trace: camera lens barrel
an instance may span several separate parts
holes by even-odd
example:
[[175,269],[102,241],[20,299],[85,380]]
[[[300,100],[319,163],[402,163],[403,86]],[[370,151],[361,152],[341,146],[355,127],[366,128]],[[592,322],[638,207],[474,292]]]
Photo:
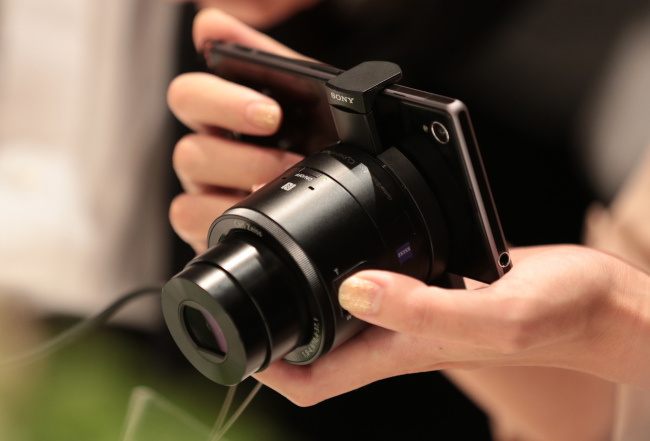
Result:
[[163,313],[171,333],[184,354],[204,375],[221,384],[235,384],[280,358],[296,364],[310,363],[348,339],[365,326],[341,308],[337,298],[338,287],[345,278],[362,269],[380,269],[396,271],[426,281],[443,272],[446,248],[443,219],[435,209],[435,200],[427,189],[406,190],[405,185],[427,187],[414,167],[391,167],[380,160],[348,146],[339,144],[312,155],[227,211],[212,224],[208,239],[209,250],[197,257],[180,273],[168,282],[163,292]]
[[[235,234],[227,240],[191,261],[184,270],[168,282],[163,291],[163,311],[169,327],[177,331],[171,333],[182,351],[195,366],[208,377],[221,384],[236,384],[274,359],[281,357],[297,345],[301,329],[295,318],[301,314],[300,309],[301,299],[298,295],[298,287],[292,276],[274,254],[263,243],[251,238],[240,238]],[[209,335],[210,331],[217,334],[212,340]]]

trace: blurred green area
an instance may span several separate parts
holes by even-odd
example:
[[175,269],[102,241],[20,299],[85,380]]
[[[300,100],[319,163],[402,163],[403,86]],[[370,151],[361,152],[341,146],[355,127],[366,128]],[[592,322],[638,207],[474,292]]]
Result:
[[[105,327],[43,361],[21,368],[21,372],[0,372],[12,384],[0,389],[0,440],[25,441],[120,441],[132,391],[139,386],[147,387],[209,428],[213,426],[228,389],[208,380],[177,357],[171,339],[110,327]],[[245,440],[270,441],[296,439],[288,430],[265,413],[264,404],[255,400],[227,434],[229,441]],[[68,320],[58,320],[44,325],[47,334],[55,335],[74,323]],[[239,387],[233,410],[253,386],[253,380],[248,380]]]

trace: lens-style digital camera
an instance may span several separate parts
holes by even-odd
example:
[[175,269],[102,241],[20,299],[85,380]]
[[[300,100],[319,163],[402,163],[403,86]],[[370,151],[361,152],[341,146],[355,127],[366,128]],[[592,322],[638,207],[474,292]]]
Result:
[[210,227],[207,251],[194,259],[163,288],[163,315],[176,343],[193,365],[207,377],[222,385],[234,385],[278,359],[305,365],[328,353],[367,326],[341,308],[336,295],[342,280],[363,269],[380,269],[402,273],[433,285],[460,287],[464,276],[489,283],[504,275],[512,267],[466,106],[456,100],[394,84],[402,75],[397,64],[370,61],[345,71],[321,64],[289,59],[225,42],[209,42],[204,53],[215,74],[266,92],[280,103],[285,114],[281,130],[271,140],[276,146],[309,153],[307,158],[225,212]]

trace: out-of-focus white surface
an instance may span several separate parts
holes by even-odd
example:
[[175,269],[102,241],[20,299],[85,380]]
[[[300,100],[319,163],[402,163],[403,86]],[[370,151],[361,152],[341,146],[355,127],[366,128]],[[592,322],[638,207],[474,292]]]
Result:
[[[124,291],[162,279],[166,269],[168,231],[163,177],[170,164],[167,135],[168,113],[165,100],[166,88],[173,74],[177,33],[178,6],[161,0],[0,0],[0,282],[1,292],[17,294],[50,311],[85,314],[96,310]],[[152,309],[133,313],[143,320],[154,315]]]
[[640,160],[650,141],[650,8],[647,8],[647,13],[638,17],[635,22],[631,23],[619,38],[608,67],[603,74],[602,78],[591,99],[586,102],[583,123],[580,128],[580,136],[583,150],[581,158],[585,165],[588,177],[600,197],[607,201],[611,200]]

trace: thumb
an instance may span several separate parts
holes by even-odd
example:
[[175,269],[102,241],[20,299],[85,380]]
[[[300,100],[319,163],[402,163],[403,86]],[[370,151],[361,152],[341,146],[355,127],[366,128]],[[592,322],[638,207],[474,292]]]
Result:
[[450,290],[426,285],[422,282],[404,275],[381,271],[362,271],[344,281],[339,290],[339,301],[342,307],[358,318],[372,324],[398,332],[421,337],[435,337],[461,342],[469,337],[474,340],[492,326],[498,326],[498,300],[489,288],[478,290]]

